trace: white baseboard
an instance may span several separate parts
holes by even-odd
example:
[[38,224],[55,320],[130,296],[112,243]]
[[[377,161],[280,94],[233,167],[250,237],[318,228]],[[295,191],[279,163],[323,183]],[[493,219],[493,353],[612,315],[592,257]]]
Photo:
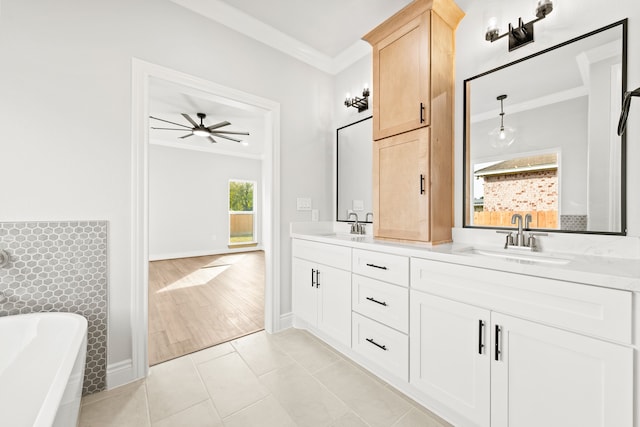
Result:
[[292,312],[284,314],[283,313],[280,317],[279,324],[279,330],[274,332],[276,332],[281,331],[293,327],[293,324],[294,316]]
[[254,247],[218,249],[212,250],[179,252],[175,253],[155,254],[149,254],[149,261],[153,261],[173,259],[196,257],[202,256],[217,255],[231,253],[248,252],[260,250],[264,250],[262,244]]
[[122,361],[107,365],[107,376],[106,380],[107,384],[107,390],[109,390],[126,384],[131,382],[135,380],[132,359],[127,359]]

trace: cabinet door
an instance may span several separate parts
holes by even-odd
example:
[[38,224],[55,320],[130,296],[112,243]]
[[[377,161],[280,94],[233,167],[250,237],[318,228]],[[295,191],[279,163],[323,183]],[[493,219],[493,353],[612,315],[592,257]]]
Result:
[[374,236],[409,240],[429,241],[429,210],[430,180],[428,171],[429,159],[429,128],[425,128],[374,142],[373,167],[374,229]]
[[411,291],[410,330],[410,381],[414,386],[435,399],[454,409],[471,422],[469,424],[488,427],[490,423],[490,355],[489,334],[490,311],[415,291]]
[[429,99],[429,60],[430,54],[429,37],[430,13],[426,12],[402,26],[373,46],[373,69],[374,89],[373,134],[375,140],[398,134],[429,125],[430,110]]
[[314,264],[308,261],[294,258],[292,260],[292,298],[293,312],[295,316],[307,322],[314,327],[317,323],[317,291],[315,285],[315,274],[316,268]]
[[351,272],[342,270],[326,266],[320,265],[317,270],[317,284],[318,304],[317,321],[319,329],[346,346],[351,347]]
[[592,427],[631,427],[633,423],[633,353],[632,349],[581,335],[500,314],[492,313],[492,333],[498,337],[498,345],[493,348],[491,374],[492,416],[491,427],[564,427],[569,426]]

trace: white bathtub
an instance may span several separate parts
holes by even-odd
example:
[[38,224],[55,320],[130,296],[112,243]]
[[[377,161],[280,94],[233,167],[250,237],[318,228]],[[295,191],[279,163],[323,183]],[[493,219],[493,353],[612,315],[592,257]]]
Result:
[[34,313],[0,318],[0,425],[15,427],[72,427],[77,425],[85,363],[86,349],[87,322],[84,317],[69,313]]

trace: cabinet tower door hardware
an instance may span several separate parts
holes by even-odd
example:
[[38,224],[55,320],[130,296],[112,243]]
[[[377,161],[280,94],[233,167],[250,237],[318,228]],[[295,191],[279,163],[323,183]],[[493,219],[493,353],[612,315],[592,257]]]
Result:
[[387,304],[386,302],[382,302],[375,299],[371,297],[366,297],[366,299],[370,301],[378,304],[383,306],[387,306]]
[[371,338],[367,338],[366,341],[385,351],[389,351],[388,350],[386,347],[386,345],[381,345],[377,343]]
[[319,280],[320,271],[318,270],[316,270],[316,288],[319,288],[320,285]]
[[424,123],[425,121],[424,115],[425,109],[424,103],[421,102],[420,105],[420,123]]
[[420,195],[425,194],[425,176],[424,174],[420,174]]
[[483,338],[484,326],[484,322],[481,320],[479,320],[479,325],[478,329],[479,333],[478,340],[478,352],[479,354],[483,354],[484,345]]
[[313,288],[316,284],[315,279],[316,281],[315,276],[316,270],[314,269],[312,269],[311,272],[311,285]]

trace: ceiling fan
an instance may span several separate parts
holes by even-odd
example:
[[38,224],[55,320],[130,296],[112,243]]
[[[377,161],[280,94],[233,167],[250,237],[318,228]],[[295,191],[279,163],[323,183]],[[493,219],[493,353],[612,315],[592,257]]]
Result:
[[182,128],[171,128],[151,127],[151,129],[162,130],[188,131],[189,133],[178,138],[184,139],[194,135],[208,138],[212,143],[217,143],[213,136],[238,142],[242,142],[241,140],[224,135],[222,134],[243,135],[249,135],[249,132],[241,132],[218,130],[223,127],[230,125],[232,123],[225,121],[209,126],[205,126],[203,122],[207,115],[203,113],[197,113],[197,116],[200,120],[200,125],[187,114],[183,113],[181,115],[193,126],[189,126],[150,116],[150,118],[156,120],[172,124]]

